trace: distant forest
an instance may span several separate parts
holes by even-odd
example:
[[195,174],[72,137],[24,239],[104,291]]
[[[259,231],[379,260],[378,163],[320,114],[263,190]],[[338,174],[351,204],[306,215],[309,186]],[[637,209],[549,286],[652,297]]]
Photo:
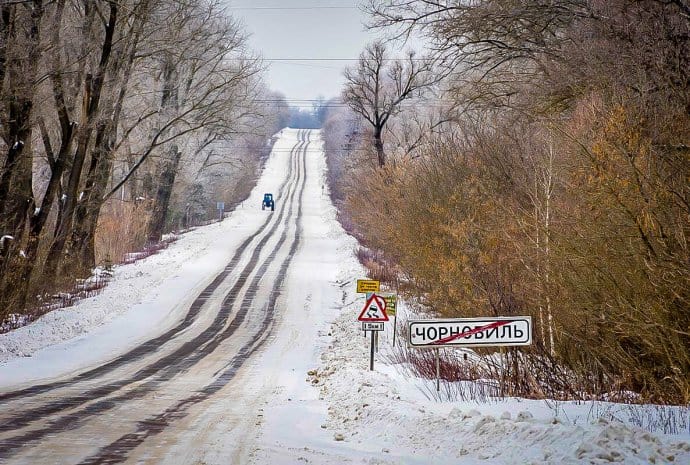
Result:
[[302,129],[317,129],[322,127],[327,116],[327,102],[322,99],[318,99],[312,106],[312,108],[290,107],[290,115],[288,127]]

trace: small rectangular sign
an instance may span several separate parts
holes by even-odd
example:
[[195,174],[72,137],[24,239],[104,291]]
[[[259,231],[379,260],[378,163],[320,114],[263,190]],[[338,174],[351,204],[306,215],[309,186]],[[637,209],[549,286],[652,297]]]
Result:
[[380,288],[380,282],[376,280],[367,280],[357,279],[357,293],[378,292]]
[[224,202],[217,202],[217,210],[224,210]]
[[411,347],[469,346],[509,346],[530,345],[532,341],[532,325],[530,316],[513,317],[442,319],[414,320],[408,322],[408,342]]
[[395,316],[396,312],[397,296],[396,294],[390,294],[386,295],[382,295],[386,303],[386,313],[390,316]]
[[362,330],[369,331],[383,331],[384,329],[384,323],[382,322],[362,322]]

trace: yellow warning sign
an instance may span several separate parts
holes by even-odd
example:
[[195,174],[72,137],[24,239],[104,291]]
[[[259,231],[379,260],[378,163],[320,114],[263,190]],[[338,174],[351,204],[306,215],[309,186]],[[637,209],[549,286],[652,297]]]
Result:
[[357,293],[378,292],[380,287],[380,282],[377,280],[365,280],[357,279]]
[[384,295],[383,297],[386,303],[386,312],[389,316],[393,316],[397,313],[396,312],[397,294],[390,294],[388,295]]

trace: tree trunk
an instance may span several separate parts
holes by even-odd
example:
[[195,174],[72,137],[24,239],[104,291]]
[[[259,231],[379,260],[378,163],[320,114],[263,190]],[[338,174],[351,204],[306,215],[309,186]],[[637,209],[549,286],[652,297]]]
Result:
[[[2,56],[0,60],[1,96],[5,106],[3,113],[4,137],[8,150],[0,179],[0,235],[10,234],[15,238],[0,252],[0,318],[11,310],[18,311],[23,310],[25,292],[28,282],[27,268],[31,265],[19,252],[22,248],[29,214],[33,214],[35,204],[33,194],[33,156],[31,148],[32,128],[32,118],[36,88],[36,75],[41,55],[40,38],[41,25],[45,9],[42,0],[33,0],[26,28],[17,28],[15,21],[27,19],[19,15],[14,7],[2,6],[0,35],[3,39]],[[16,53],[22,48],[27,50],[27,54]]]
[[[106,100],[102,113],[111,116],[99,124],[95,139],[95,145],[92,155],[84,190],[84,200],[78,205],[75,215],[75,225],[69,248],[73,251],[74,259],[78,267],[85,270],[92,269],[96,264],[96,256],[95,239],[98,222],[113,165],[112,157],[117,135],[117,130],[136,55],[137,48],[143,28],[139,27],[128,44],[129,50],[125,58],[114,63],[114,75],[120,68],[124,68],[122,80],[115,86],[110,86],[110,91],[113,95],[117,94],[117,100]],[[142,18],[141,25],[145,24]]]
[[173,145],[170,150],[170,158],[164,164],[160,179],[159,185],[154,202],[153,209],[148,227],[148,243],[160,242],[163,233],[171,196],[182,153],[178,151],[177,146]]
[[[32,264],[19,252],[24,248],[23,239],[25,235],[27,218],[34,205],[31,185],[32,181],[30,139],[26,139],[28,143],[23,146],[26,150],[17,162],[16,173],[11,184],[11,191],[6,200],[6,206],[4,214],[4,225],[14,238],[0,253],[0,275],[2,279],[0,283],[0,307],[12,307],[17,313],[24,308],[24,290],[28,285],[27,267]],[[0,231],[0,235],[4,235],[4,232]]]
[[32,169],[31,150],[27,148],[31,141],[31,129],[28,124],[31,112],[31,104],[21,105],[21,111],[10,111],[10,136],[13,143],[8,152],[0,181],[0,234],[10,233],[19,239],[22,235],[28,210],[33,203],[32,186]]
[[376,127],[374,130],[374,145],[376,150],[378,163],[379,168],[385,166],[386,160],[382,137],[382,127]]
[[[2,56],[0,74],[7,82],[0,81],[0,86],[5,85],[1,96],[7,103],[7,112],[3,124],[6,128],[5,141],[9,147],[0,178],[0,233],[11,232],[17,237],[21,236],[21,230],[25,225],[26,213],[33,204],[32,181],[32,154],[29,148],[32,132],[32,117],[37,69],[41,53],[40,44],[40,29],[44,11],[43,0],[34,0],[25,43],[19,37],[11,10],[6,6],[2,8],[1,36],[4,40],[2,44]],[[11,57],[6,61],[8,49],[28,47],[27,56],[16,55],[17,50],[10,50]]]
[[77,145],[69,177],[65,203],[62,210],[61,221],[56,230],[55,237],[48,254],[44,274],[48,280],[53,280],[57,274],[62,261],[64,261],[65,249],[73,230],[76,210],[79,202],[79,189],[82,172],[93,130],[94,124],[99,113],[99,107],[106,74],[112,51],[114,33],[117,25],[118,4],[110,2],[110,15],[105,27],[105,34],[101,50],[101,56],[95,76],[87,75],[85,81],[82,122],[77,140]]
[[75,212],[75,225],[71,236],[69,248],[72,253],[75,263],[80,270],[91,270],[95,265],[95,235],[100,214],[103,203],[103,198],[109,179],[112,166],[111,154],[113,149],[114,130],[112,122],[104,122],[98,129],[84,191],[84,199],[79,204]]
[[63,203],[61,207],[60,221],[57,225],[55,235],[47,256],[44,271],[47,280],[51,281],[57,276],[60,263],[63,259],[63,253],[74,224],[74,214],[77,207],[79,187],[83,168],[86,157],[86,153],[91,135],[89,124],[93,117],[90,111],[93,107],[91,101],[92,80],[91,75],[87,75],[85,85],[83,104],[84,110],[77,140],[77,145],[73,159]]
[[[51,79],[54,99],[59,119],[61,132],[60,147],[57,155],[53,152],[48,131],[42,118],[38,119],[45,150],[51,170],[50,178],[39,207],[29,218],[29,226],[28,239],[24,249],[26,257],[26,262],[22,280],[29,283],[24,290],[24,303],[35,290],[31,279],[36,266],[42,234],[56,198],[60,190],[60,182],[64,172],[71,147],[74,127],[70,120],[62,84],[62,70],[59,58],[59,54],[55,54],[52,61],[52,74]],[[54,29],[52,41],[56,46],[61,43],[60,35],[62,16],[66,2],[62,0],[56,4]]]
[[0,48],[0,87],[1,87],[5,77],[8,52],[9,33],[12,20],[12,14],[16,6],[4,3],[0,8],[0,43],[5,45]]

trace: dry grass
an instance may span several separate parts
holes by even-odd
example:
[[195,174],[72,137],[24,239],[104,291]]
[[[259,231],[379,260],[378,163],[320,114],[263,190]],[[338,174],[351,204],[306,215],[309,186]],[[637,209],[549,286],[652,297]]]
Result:
[[115,200],[109,202],[103,207],[96,234],[96,264],[118,263],[124,260],[126,254],[132,251],[141,249],[146,244],[146,227],[150,213],[150,205],[146,202],[124,202]]
[[128,203],[115,201],[105,206],[99,222],[96,239],[96,254],[98,264],[103,267],[91,276],[85,279],[64,276],[51,290],[44,290],[26,310],[23,314],[9,313],[0,324],[0,334],[27,325],[49,312],[71,306],[80,300],[98,295],[107,285],[110,278],[112,265],[127,264],[143,259],[164,249],[177,239],[177,235],[170,235],[159,243],[144,245],[146,239],[145,228],[148,217],[145,203]]
[[390,262],[386,260],[382,251],[376,251],[362,247],[358,247],[355,252],[357,257],[362,265],[366,267],[368,271],[368,275],[371,279],[378,280],[385,283],[392,284],[396,282],[397,274],[395,267]]

